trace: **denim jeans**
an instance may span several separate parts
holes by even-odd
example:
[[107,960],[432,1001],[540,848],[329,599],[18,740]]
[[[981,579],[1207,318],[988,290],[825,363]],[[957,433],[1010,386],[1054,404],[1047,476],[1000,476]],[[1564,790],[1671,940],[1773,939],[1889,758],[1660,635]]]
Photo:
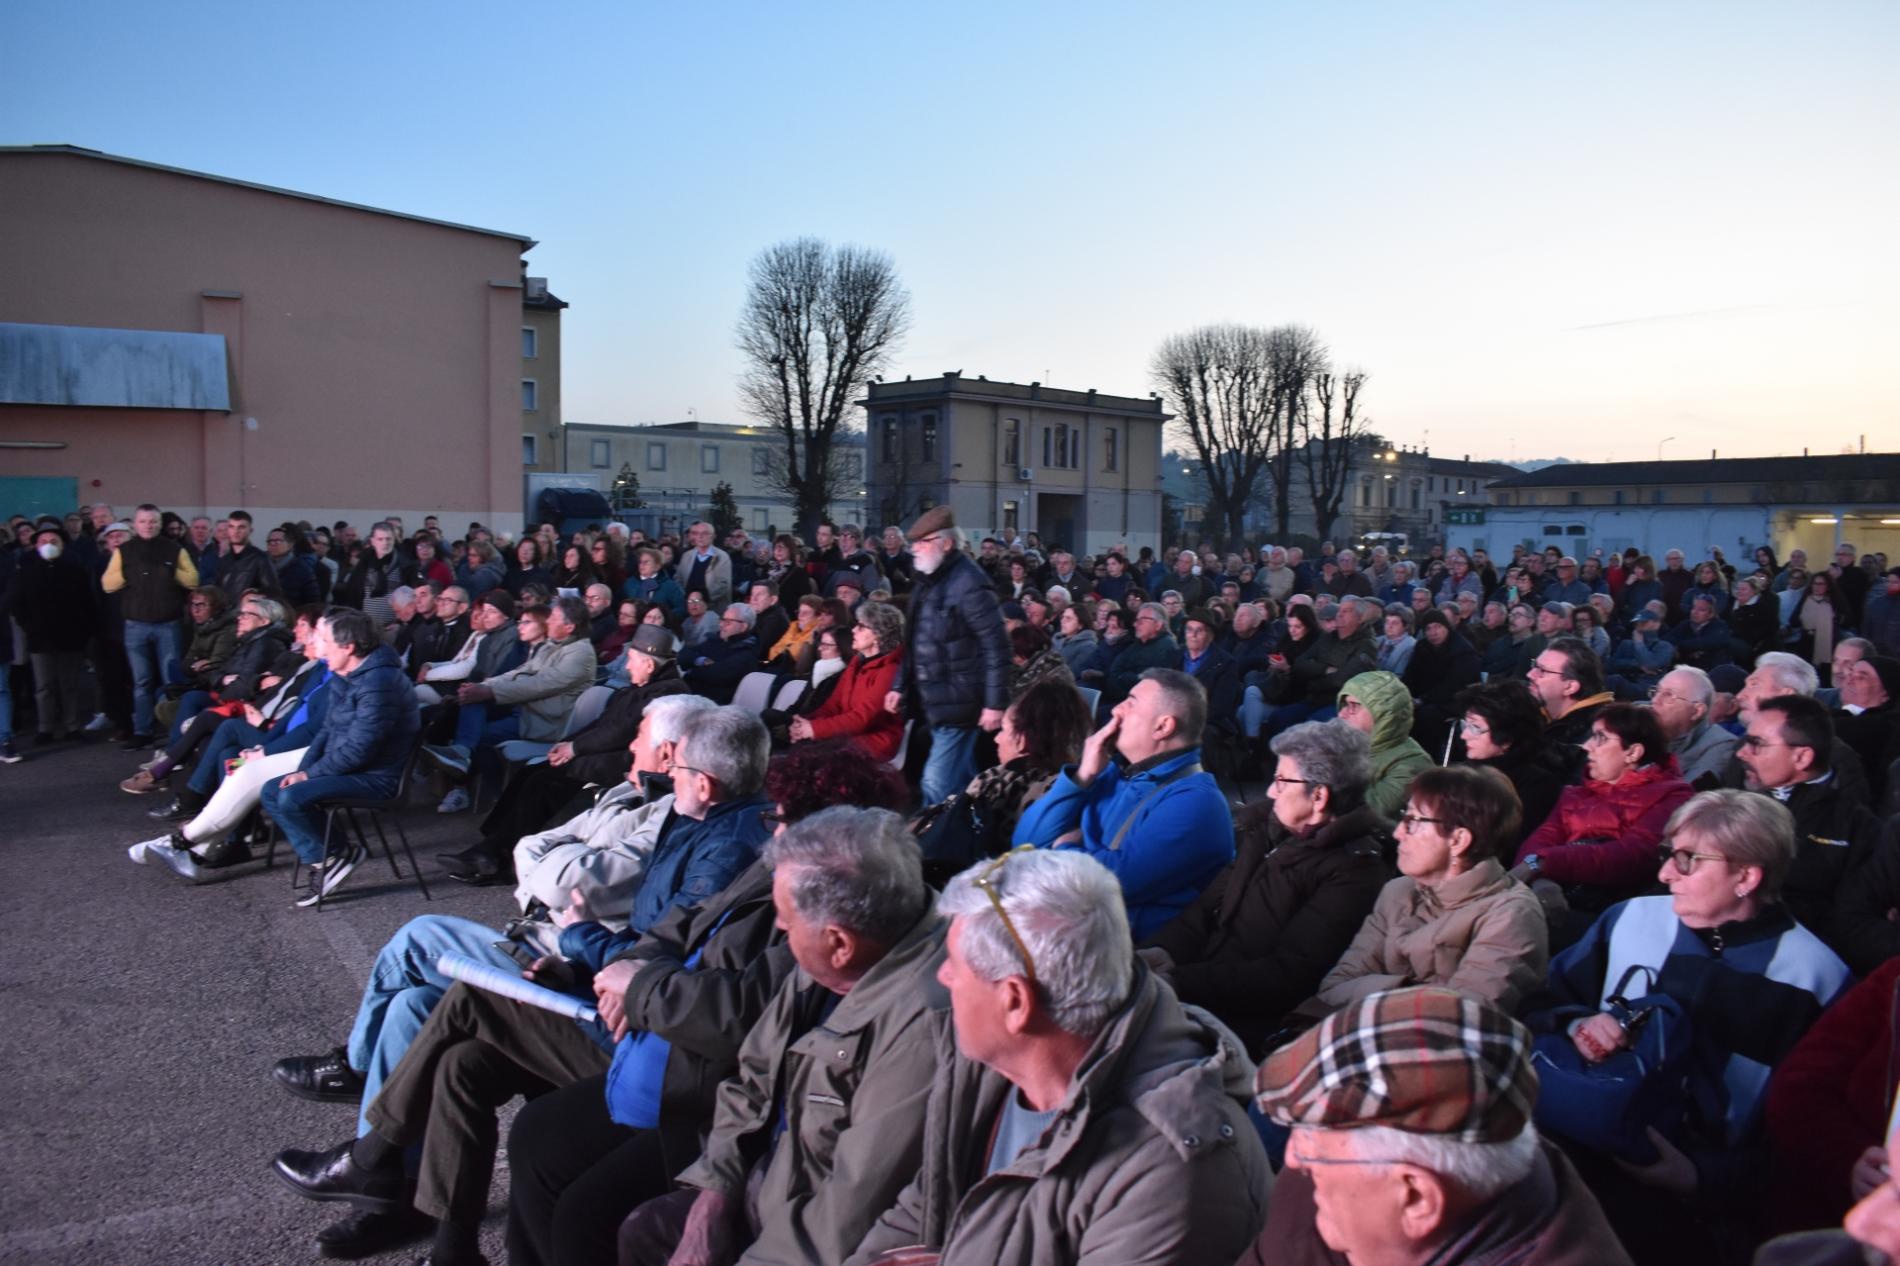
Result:
[[517,712],[488,704],[474,704],[462,706],[457,719],[455,743],[472,754],[479,748],[495,746],[518,737],[519,719]]
[[0,743],[6,743],[12,739],[13,707],[11,680],[13,668],[10,660],[0,662]]
[[321,800],[348,797],[386,797],[393,794],[399,781],[398,773],[369,775],[352,774],[311,778],[284,789],[280,780],[268,783],[263,788],[261,800],[264,811],[275,822],[302,862],[310,864],[322,861],[325,855],[323,814],[310,806]]
[[366,1084],[359,1115],[358,1138],[371,1132],[366,1113],[386,1078],[415,1039],[431,1011],[454,982],[437,970],[437,961],[444,952],[457,953],[514,975],[521,969],[514,959],[494,946],[502,934],[473,920],[457,917],[426,915],[411,920],[395,932],[376,957],[348,1042],[349,1066],[365,1075]]
[[974,726],[962,727],[933,727],[931,731],[931,747],[921,777],[921,790],[925,806],[938,804],[952,795],[962,792],[975,776],[975,750],[978,731]]
[[213,696],[207,691],[191,690],[184,693],[178,700],[166,746],[177,743],[190,723],[202,710],[213,705]]
[[127,619],[124,623],[124,642],[133,680],[134,696],[134,731],[141,735],[152,735],[154,723],[153,708],[159,686],[176,680],[179,654],[179,628],[176,622],[145,622]]
[[223,778],[223,764],[246,748],[262,745],[266,737],[264,732],[239,716],[225,719],[207,744],[187,784],[192,790],[207,798],[214,793]]

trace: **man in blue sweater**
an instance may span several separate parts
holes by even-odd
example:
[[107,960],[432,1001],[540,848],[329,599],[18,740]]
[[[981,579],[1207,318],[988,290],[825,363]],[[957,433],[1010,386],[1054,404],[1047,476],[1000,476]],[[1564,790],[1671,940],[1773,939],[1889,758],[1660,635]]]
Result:
[[1085,744],[1080,762],[1059,774],[1052,788],[1022,816],[1014,835],[1015,844],[1082,848],[1120,879],[1134,938],[1138,943],[1189,905],[1213,876],[1236,856],[1232,813],[1213,776],[1200,768],[1200,745],[1208,714],[1207,694],[1195,677],[1176,669],[1150,669]]

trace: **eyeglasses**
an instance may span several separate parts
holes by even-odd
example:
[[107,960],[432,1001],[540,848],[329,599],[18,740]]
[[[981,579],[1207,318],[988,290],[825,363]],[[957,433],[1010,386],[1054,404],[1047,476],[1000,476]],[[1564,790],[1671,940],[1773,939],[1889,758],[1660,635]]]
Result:
[[1772,741],[1753,735],[1746,735],[1741,740],[1741,746],[1753,750],[1774,747],[1792,748],[1799,745]]
[[1275,784],[1292,784],[1310,786],[1316,786],[1323,785],[1319,781],[1300,778],[1294,778],[1276,775],[1271,781]]
[[1613,736],[1606,731],[1593,729],[1590,733],[1581,740],[1583,746],[1595,746],[1611,740]]
[[1529,666],[1528,673],[1538,675],[1564,677],[1569,676],[1564,669],[1551,669],[1538,662],[1534,662]]
[[1416,829],[1419,824],[1444,824],[1445,820],[1406,812],[1400,814],[1396,824],[1399,830],[1409,833]]
[[705,770],[675,762],[668,761],[666,768],[670,771],[682,770],[700,774],[712,781],[718,781],[710,773]]
[[1657,857],[1659,862],[1673,862],[1678,873],[1685,876],[1691,875],[1701,860],[1729,863],[1731,859],[1719,854],[1694,852],[1686,849],[1673,849],[1667,843],[1657,846]]
[[1036,983],[1034,963],[1026,944],[1010,917],[996,889],[995,876],[1014,855],[1035,849],[1033,845],[1021,845],[1003,854],[970,882],[985,893],[1019,953],[1025,966],[1025,976],[1032,988]]
[[760,810],[759,818],[762,824],[769,830],[776,831],[778,827],[787,824],[791,819],[773,809]]
[[1492,732],[1489,727],[1467,720],[1460,720],[1459,726],[1462,733],[1482,737],[1488,736]]

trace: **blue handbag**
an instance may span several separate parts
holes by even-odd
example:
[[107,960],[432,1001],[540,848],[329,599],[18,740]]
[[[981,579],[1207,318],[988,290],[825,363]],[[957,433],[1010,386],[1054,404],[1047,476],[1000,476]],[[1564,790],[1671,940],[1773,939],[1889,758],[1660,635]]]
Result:
[[1658,1154],[1646,1131],[1652,1127],[1671,1140],[1680,1139],[1688,1098],[1687,1084],[1692,1026],[1682,1003],[1667,994],[1652,992],[1633,1001],[1626,996],[1633,976],[1645,973],[1653,990],[1654,971],[1636,965],[1627,970],[1606,1006],[1630,1035],[1629,1046],[1594,1064],[1585,1059],[1569,1036],[1569,1027],[1534,1039],[1533,1060],[1541,1082],[1533,1121],[1547,1135],[1639,1164],[1653,1163]]

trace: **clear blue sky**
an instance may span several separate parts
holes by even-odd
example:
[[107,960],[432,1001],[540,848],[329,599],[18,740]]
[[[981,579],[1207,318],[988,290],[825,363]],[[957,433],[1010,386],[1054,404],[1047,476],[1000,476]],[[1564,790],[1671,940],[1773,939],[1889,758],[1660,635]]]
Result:
[[631,423],[698,417],[737,421],[731,332],[750,256],[768,242],[805,233],[889,250],[913,292],[916,320],[896,373],[964,372],[1142,396],[1157,341],[1203,321],[1306,322],[1372,378],[1367,399],[1381,430],[1442,453],[1640,459],[1673,435],[1668,454],[1833,451],[1867,434],[1869,446],[1900,450],[1900,5],[1886,3],[1173,5],[609,4],[148,4],[15,0],[0,10],[0,142],[59,142],[536,236],[530,267],[566,299],[565,420]]

